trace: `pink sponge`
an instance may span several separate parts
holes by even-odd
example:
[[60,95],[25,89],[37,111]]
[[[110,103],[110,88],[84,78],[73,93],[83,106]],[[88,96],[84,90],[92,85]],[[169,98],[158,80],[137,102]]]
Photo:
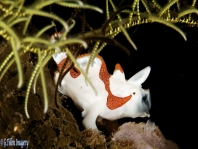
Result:
[[134,147],[132,148],[145,149],[177,149],[179,148],[176,144],[171,141],[165,139],[163,135],[159,129],[153,122],[149,121],[145,124],[146,123],[139,123],[139,124],[132,122],[126,123],[119,127],[118,131],[113,135],[112,139],[115,143],[116,146],[116,142],[120,142],[118,144],[125,144],[126,146],[126,143],[121,143],[124,142],[128,142],[128,143],[127,147],[129,144]]

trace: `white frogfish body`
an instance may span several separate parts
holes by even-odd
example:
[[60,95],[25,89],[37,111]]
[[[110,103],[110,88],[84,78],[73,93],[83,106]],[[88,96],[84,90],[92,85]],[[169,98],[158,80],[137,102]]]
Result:
[[[59,92],[70,97],[78,108],[82,110],[83,121],[83,125],[87,128],[97,129],[96,120],[98,116],[109,120],[113,120],[125,117],[130,117],[134,118],[139,117],[150,117],[149,111],[151,104],[150,94],[149,90],[142,89],[141,85],[147,78],[149,74],[151,69],[149,66],[140,71],[133,76],[128,80],[125,79],[124,72],[120,64],[116,64],[113,76],[108,73],[106,65],[102,57],[98,55],[93,61],[89,69],[87,76],[96,89],[97,95],[94,91],[90,84],[86,81],[84,77],[79,70],[79,68],[75,65],[63,78],[60,85],[58,87]],[[66,52],[59,52],[61,53],[54,54],[53,57],[60,71],[67,58]],[[90,56],[89,54],[80,55],[77,59],[77,62],[83,71],[85,72]],[[56,84],[59,76],[59,71],[56,71],[54,78]],[[65,68],[67,70],[67,64]]]

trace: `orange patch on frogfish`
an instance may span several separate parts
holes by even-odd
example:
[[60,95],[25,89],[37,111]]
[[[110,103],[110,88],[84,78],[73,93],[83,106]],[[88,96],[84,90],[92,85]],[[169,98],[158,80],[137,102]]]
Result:
[[[70,70],[70,74],[72,78],[76,78],[81,74],[79,69],[78,68],[74,66],[75,67]],[[83,57],[91,55],[89,54],[82,54],[78,56],[78,58],[82,58]]]
[[75,67],[70,70],[70,74],[72,78],[76,78],[81,74],[78,68]]
[[[107,107],[112,110],[122,106],[123,105],[128,101],[131,99],[132,95],[130,95],[126,97],[118,97],[113,95],[110,90],[110,85],[109,81],[110,75],[108,72],[106,65],[102,57],[98,56],[97,56],[102,62],[102,63],[99,75],[100,79],[103,81],[105,85],[105,89],[106,89],[108,93],[107,102]],[[120,65],[118,63],[116,69],[120,70],[121,72],[123,71]]]
[[85,54],[78,55],[77,59],[78,58],[82,58],[90,55],[89,53],[85,53]]
[[[65,59],[64,59],[58,64],[57,64],[59,71],[61,70],[64,64],[67,59],[66,57]],[[65,69],[68,69],[70,67],[71,63],[72,62],[68,61],[65,67]]]
[[115,70],[120,70],[123,74],[124,72],[120,64],[118,62],[115,67]]
[[[79,69],[74,66],[75,67],[70,70],[70,74],[72,78],[76,78],[81,74],[79,70]],[[67,58],[63,59],[59,64],[57,64],[59,71],[61,70]],[[72,62],[68,61],[65,67],[65,70],[69,68],[71,64],[71,63]]]

